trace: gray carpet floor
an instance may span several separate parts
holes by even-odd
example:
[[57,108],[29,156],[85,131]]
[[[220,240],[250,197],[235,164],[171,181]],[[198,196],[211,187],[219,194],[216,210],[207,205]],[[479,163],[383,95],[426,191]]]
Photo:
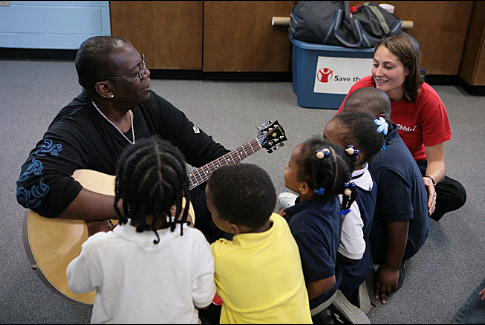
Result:
[[[376,302],[368,315],[372,323],[449,323],[456,311],[485,276],[485,220],[480,208],[484,206],[484,177],[485,129],[485,97],[472,96],[457,86],[434,86],[448,110],[453,138],[445,144],[445,156],[448,175],[460,181],[468,191],[467,203],[459,210],[446,214],[440,222],[430,221],[429,236],[423,248],[409,261],[403,287],[389,298],[386,306]],[[1,155],[0,190],[0,323],[89,323],[92,307],[71,300],[52,291],[44,285],[31,269],[24,248],[22,234],[22,223],[25,209],[16,202],[15,193],[21,165],[59,110],[80,92],[73,62],[13,61],[0,61],[0,149]],[[284,169],[294,147],[314,135],[321,134],[327,121],[335,114],[335,110],[299,108],[291,82],[204,81],[198,80],[152,80],[152,89],[183,111],[198,126],[226,147],[232,149],[257,137],[257,127],[269,120],[279,120],[288,138],[285,146],[270,154],[261,150],[243,162],[257,164],[269,172],[278,193],[286,191],[283,178]]]

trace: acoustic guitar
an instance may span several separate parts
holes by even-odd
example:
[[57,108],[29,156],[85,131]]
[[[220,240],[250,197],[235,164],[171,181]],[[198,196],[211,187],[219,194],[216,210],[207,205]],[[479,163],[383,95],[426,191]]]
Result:
[[[94,304],[95,291],[79,294],[72,292],[68,286],[66,272],[67,267],[72,260],[80,254],[82,243],[88,239],[88,229],[84,220],[72,220],[55,218],[51,219],[43,217],[31,210],[27,209],[24,218],[22,231],[25,251],[32,268],[42,281],[46,285],[55,292],[68,297],[78,302],[89,304]],[[264,147],[269,153],[285,144],[282,142],[287,140],[283,129],[278,123],[269,121],[261,127],[257,138],[237,148],[215,160],[189,173],[190,190],[194,188],[208,180],[211,173],[222,166],[236,164]],[[80,169],[73,172],[73,177],[85,188],[98,193],[114,196],[115,176],[109,175],[92,170]],[[117,224],[118,220],[111,220],[112,224]],[[194,215],[193,208],[189,212]]]

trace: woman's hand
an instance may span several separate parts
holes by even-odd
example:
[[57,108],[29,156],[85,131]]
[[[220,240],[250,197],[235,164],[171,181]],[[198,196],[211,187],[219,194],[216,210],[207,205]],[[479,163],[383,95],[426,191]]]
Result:
[[[427,166],[425,174],[423,178],[428,194],[428,212],[430,216],[434,213],[436,206],[436,201],[437,197],[434,183],[437,184],[444,179],[446,173],[446,169],[444,159],[444,144],[442,143],[432,146],[427,146],[425,147],[427,159]],[[432,178],[428,177],[426,176],[431,176]]]
[[436,192],[435,187],[432,180],[428,177],[423,177],[423,180],[426,187],[426,189],[428,193],[428,212],[430,216],[434,213],[436,206],[437,193]]

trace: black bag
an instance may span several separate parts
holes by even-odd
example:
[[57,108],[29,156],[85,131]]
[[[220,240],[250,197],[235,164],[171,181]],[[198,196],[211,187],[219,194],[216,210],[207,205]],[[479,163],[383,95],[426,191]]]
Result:
[[301,1],[291,9],[290,18],[290,26],[289,30],[295,39],[313,43],[358,48],[371,48],[375,46],[379,40],[388,35],[402,33],[401,27],[402,21],[393,14],[386,11],[373,2],[365,3],[359,11],[351,15],[348,1]]
[[359,21],[363,32],[363,47],[372,48],[383,38],[387,36],[400,34],[403,33],[401,28],[402,20],[393,14],[380,7],[380,6],[373,2],[368,2],[363,4],[359,11],[353,13],[352,18]]

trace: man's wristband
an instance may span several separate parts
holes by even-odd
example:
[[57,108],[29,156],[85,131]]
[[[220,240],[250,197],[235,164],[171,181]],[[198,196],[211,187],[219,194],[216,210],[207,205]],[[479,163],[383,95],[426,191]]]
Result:
[[436,183],[433,177],[428,175],[429,176],[425,176],[425,177],[430,178],[434,186],[436,187]]

